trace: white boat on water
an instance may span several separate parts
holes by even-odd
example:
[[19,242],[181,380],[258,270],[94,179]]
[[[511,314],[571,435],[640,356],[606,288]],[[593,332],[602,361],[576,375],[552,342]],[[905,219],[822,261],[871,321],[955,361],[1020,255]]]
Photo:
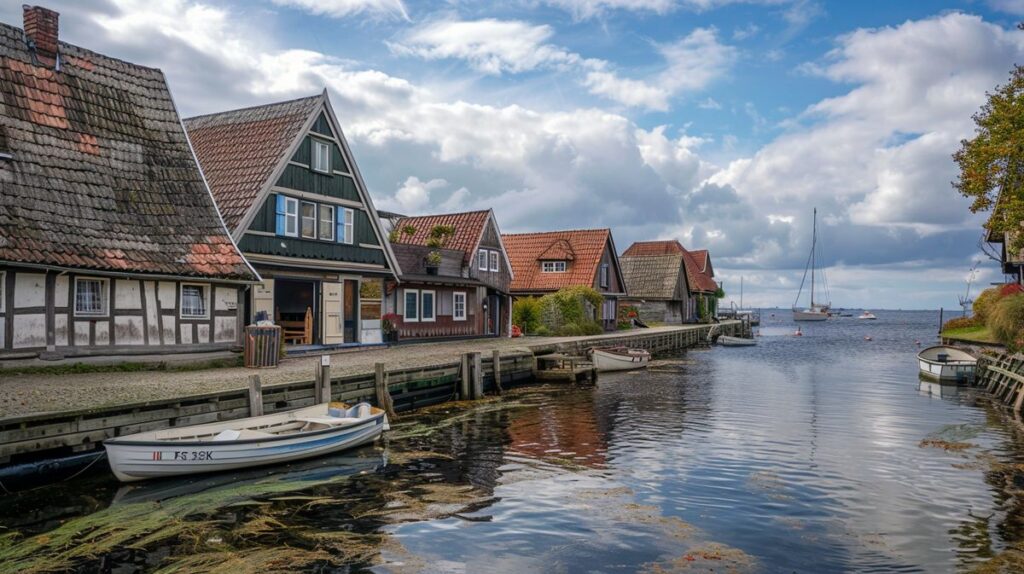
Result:
[[605,348],[595,348],[591,350],[591,354],[595,369],[600,372],[632,370],[646,367],[650,361],[651,353],[643,349],[634,349],[622,347],[607,347]]
[[717,344],[728,347],[739,347],[754,346],[758,343],[755,341],[757,340],[731,336],[723,335],[717,338]]
[[920,375],[942,382],[965,382],[973,379],[978,359],[966,351],[951,346],[939,345],[924,349],[918,353]]
[[864,320],[876,320],[877,318],[874,314],[869,311],[864,310],[857,318],[857,319]]
[[[811,250],[795,303],[792,310],[794,321],[826,321],[830,315],[830,304],[824,304],[815,301],[816,281],[817,270],[816,263],[818,252],[816,217],[816,207],[814,213]],[[799,307],[798,304],[809,271],[810,277],[810,301],[808,307]],[[827,281],[822,270],[822,278],[827,292]]]
[[229,470],[272,464],[318,456],[373,442],[388,428],[385,412],[366,403],[350,407],[343,403],[325,403],[286,412],[222,422],[144,432],[110,439],[104,442],[112,471],[120,481],[129,482],[153,478]]

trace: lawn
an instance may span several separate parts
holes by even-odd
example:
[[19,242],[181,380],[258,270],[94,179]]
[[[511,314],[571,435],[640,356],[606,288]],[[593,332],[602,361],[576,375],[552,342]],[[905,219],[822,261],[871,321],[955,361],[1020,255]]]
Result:
[[984,343],[999,344],[999,342],[986,326],[975,326],[956,329],[949,329],[942,332],[941,336],[945,338],[951,338]]

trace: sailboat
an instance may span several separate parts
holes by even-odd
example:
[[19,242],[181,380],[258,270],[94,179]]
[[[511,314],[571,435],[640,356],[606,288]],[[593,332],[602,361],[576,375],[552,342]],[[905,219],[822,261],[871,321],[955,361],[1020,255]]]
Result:
[[[812,242],[808,261],[797,297],[793,307],[794,321],[824,321],[828,319],[830,303],[824,304],[815,301],[817,244],[816,208],[814,208]],[[809,270],[810,274],[810,303],[808,307],[799,307],[798,305]]]

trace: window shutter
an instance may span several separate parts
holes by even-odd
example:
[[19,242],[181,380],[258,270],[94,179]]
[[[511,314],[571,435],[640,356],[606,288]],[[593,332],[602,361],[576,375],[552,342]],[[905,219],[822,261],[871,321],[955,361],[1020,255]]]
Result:
[[345,214],[348,209],[339,207],[335,210],[336,226],[336,241],[340,243],[345,243]]
[[276,196],[276,234],[282,236],[286,234],[286,207],[285,196],[278,194]]
[[345,208],[345,221],[347,234],[345,238],[345,243],[354,244],[355,219],[354,215],[355,211],[351,209]]

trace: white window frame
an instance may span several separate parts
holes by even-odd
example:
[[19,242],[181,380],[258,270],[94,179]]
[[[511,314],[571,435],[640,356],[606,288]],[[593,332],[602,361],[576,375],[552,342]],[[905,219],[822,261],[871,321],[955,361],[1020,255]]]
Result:
[[[290,237],[299,237],[299,200],[291,197],[285,197],[285,224],[284,235]],[[291,223],[293,227],[291,232],[289,232],[289,223]]]
[[6,296],[5,298],[6,288],[6,271],[0,271],[0,312],[5,312],[5,304]]
[[599,286],[602,288],[608,288],[610,281],[610,270],[608,264],[601,264],[599,271]]
[[[320,204],[318,208],[318,224],[317,233],[318,239],[326,241],[335,241],[335,231],[336,227],[335,214],[335,207],[331,205]],[[329,212],[330,216],[328,222],[329,236],[324,236],[323,232],[324,230],[325,217],[324,216],[325,212]]]
[[489,255],[490,269],[488,269],[492,272],[499,272],[499,251],[489,251]]
[[478,270],[483,271],[488,271],[488,250],[484,249],[479,249],[477,256],[477,266]]
[[[108,278],[84,276],[75,277],[74,284],[74,317],[99,318],[109,317],[110,311],[110,281]],[[80,281],[96,281],[102,285],[101,298],[102,310],[98,312],[90,311],[80,311],[78,307],[78,294]]]
[[[466,321],[468,314],[468,300],[467,293],[463,291],[456,291],[452,293],[453,298],[452,301],[452,313],[453,321]],[[461,317],[458,313],[458,305],[460,297],[462,304],[462,312]]]
[[[437,316],[437,300],[436,291],[432,290],[420,290],[420,295],[419,314],[421,322],[436,322]],[[431,318],[426,318],[423,313],[425,306],[423,302],[424,296],[429,293],[430,294],[432,303],[431,306]]]
[[[409,323],[414,322],[420,322],[420,310],[421,306],[420,299],[420,292],[416,289],[403,289],[402,298],[403,296],[403,322]],[[415,317],[410,317],[409,314],[408,298],[410,294],[414,295],[414,299],[416,303],[416,308],[417,312]]]
[[[205,320],[210,318],[211,285],[202,283],[182,283],[180,286],[179,301],[179,319],[184,320]],[[184,301],[185,287],[196,287],[200,288],[203,295],[204,303],[204,314],[200,315],[190,314],[186,315]]]
[[[317,172],[331,174],[330,166],[331,160],[331,143],[314,138],[312,138],[310,165],[312,170]],[[326,149],[325,161],[327,166],[320,165],[319,159],[321,159],[320,150]]]
[[342,207],[343,221],[344,237],[339,238],[341,242],[349,245],[354,244],[354,210],[349,208]]
[[[299,236],[304,239],[316,239],[318,235],[318,226],[317,205],[315,202],[305,201],[300,201],[299,222]],[[302,210],[307,205],[312,206],[313,210],[312,219],[312,236],[306,236],[303,232],[303,227],[305,222],[308,218],[303,214]]]
[[[562,273],[566,272],[567,268],[567,261],[542,261],[542,273]],[[559,270],[559,266],[561,267]]]

